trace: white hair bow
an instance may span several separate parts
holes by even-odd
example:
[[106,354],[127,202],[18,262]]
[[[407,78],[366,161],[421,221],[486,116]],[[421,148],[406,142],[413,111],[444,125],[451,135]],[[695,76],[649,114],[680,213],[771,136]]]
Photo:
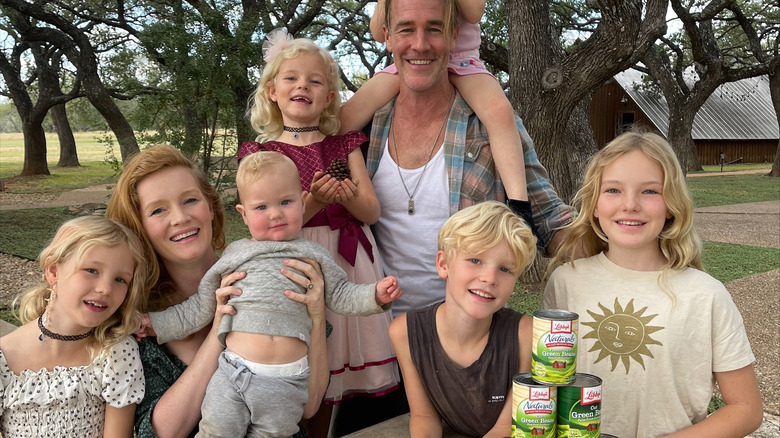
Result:
[[262,50],[263,52],[263,58],[266,63],[272,62],[282,51],[288,47],[293,40],[293,37],[289,34],[285,28],[278,28],[280,29],[275,29],[267,34],[266,40],[263,44]]

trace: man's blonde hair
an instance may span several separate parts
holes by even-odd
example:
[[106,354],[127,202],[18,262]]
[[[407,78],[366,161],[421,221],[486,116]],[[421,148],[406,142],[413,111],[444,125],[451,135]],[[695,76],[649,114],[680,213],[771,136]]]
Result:
[[536,256],[536,238],[526,223],[506,206],[496,201],[486,201],[466,208],[451,216],[444,224],[438,233],[438,249],[444,252],[445,258],[449,259],[459,252],[468,252],[476,254],[480,254],[504,242],[508,245],[515,262],[515,270],[513,274],[519,276]]

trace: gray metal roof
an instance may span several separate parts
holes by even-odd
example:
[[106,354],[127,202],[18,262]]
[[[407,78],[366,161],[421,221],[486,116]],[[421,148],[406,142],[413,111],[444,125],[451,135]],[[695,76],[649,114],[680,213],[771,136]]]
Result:
[[[692,136],[694,140],[753,140],[778,139],[780,135],[776,114],[771,102],[768,75],[746,79],[721,85],[709,98],[695,116]],[[658,130],[664,134],[668,134],[668,106],[664,97],[657,97],[649,93],[635,89],[634,84],[642,81],[643,73],[630,69],[615,75],[615,80],[650,119]]]

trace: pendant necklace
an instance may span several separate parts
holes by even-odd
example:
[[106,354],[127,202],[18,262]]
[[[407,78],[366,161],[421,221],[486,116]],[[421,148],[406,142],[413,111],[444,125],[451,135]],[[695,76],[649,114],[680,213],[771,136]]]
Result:
[[410,193],[401,173],[400,160],[396,143],[396,137],[394,129],[394,117],[391,121],[392,142],[397,162],[397,169],[402,185],[408,196],[408,208],[407,213],[412,216],[415,212],[415,207],[414,198],[422,182],[424,174],[438,144],[438,140],[445,126],[454,101],[455,93],[453,91],[450,103],[439,130],[434,140],[428,159],[425,164],[413,191]]
[[283,126],[283,130],[288,132],[292,132],[295,139],[299,137],[298,133],[307,132],[312,132],[319,131],[320,127],[319,126],[299,127],[292,127],[284,125]]

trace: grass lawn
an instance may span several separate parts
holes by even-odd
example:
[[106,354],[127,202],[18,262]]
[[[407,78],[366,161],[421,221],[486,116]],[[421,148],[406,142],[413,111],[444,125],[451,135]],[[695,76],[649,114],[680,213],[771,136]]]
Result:
[[693,195],[695,206],[700,207],[775,200],[780,200],[780,178],[767,177],[762,174],[748,174],[744,175],[726,175],[720,176],[687,178],[688,185]]
[[[67,190],[115,182],[117,178],[117,174],[109,163],[104,161],[107,149],[105,144],[99,143],[97,139],[109,135],[113,138],[113,134],[98,132],[82,132],[74,134],[78,147],[78,155],[81,167],[56,168],[59,157],[59,145],[56,134],[47,134],[47,162],[51,175],[34,177],[18,177],[23,167],[24,153],[23,137],[21,133],[0,133],[0,176],[4,181],[5,188],[10,193],[58,193]],[[118,145],[115,151],[118,155]]]

